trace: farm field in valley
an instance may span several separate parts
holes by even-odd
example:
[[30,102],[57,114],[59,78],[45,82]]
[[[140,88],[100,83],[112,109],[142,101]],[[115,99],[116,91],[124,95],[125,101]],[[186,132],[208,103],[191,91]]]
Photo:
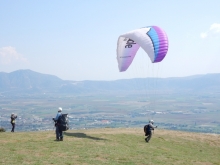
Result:
[[113,127],[111,128],[124,127],[142,127],[151,119],[155,120],[155,124],[162,128],[189,131],[199,132],[220,133],[220,123],[219,119],[220,113],[220,104],[217,94],[203,95],[183,95],[176,94],[168,95],[164,94],[152,95],[124,95],[120,94],[92,95],[83,95],[79,96],[69,95],[62,95],[58,96],[50,94],[46,95],[39,95],[28,97],[29,96],[11,97],[2,97],[0,101],[1,116],[0,121],[1,126],[9,130],[11,126],[9,122],[11,112],[18,114],[16,131],[49,130],[54,129],[52,119],[56,115],[58,106],[63,108],[63,113],[68,113],[70,118],[70,123],[71,129],[94,128]]

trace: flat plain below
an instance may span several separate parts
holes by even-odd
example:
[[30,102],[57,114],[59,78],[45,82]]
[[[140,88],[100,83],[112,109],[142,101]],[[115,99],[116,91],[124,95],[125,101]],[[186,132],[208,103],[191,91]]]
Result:
[[0,164],[26,165],[31,164],[38,165],[53,165],[57,164],[70,165],[89,165],[93,164],[97,165],[106,164],[119,165],[123,164],[130,165],[156,165],[160,164],[167,165],[220,165],[220,134],[212,134],[194,133],[177,131],[173,131],[161,129],[156,129],[150,142],[146,144],[144,137],[143,128],[104,128],[102,129],[72,130],[65,131],[64,141],[55,141],[55,131],[18,132],[13,133],[9,132],[0,133]]

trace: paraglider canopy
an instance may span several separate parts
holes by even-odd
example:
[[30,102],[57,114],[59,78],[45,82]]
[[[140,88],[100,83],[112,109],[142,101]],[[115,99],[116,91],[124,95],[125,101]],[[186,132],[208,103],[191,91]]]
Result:
[[152,63],[160,62],[163,60],[167,53],[168,49],[168,39],[166,33],[160,28],[156,26],[150,26],[148,27],[140,28],[121,35],[119,36],[117,46],[117,58],[119,70],[121,72],[126,71],[132,62],[137,52],[140,47],[144,49],[144,50],[148,55]]

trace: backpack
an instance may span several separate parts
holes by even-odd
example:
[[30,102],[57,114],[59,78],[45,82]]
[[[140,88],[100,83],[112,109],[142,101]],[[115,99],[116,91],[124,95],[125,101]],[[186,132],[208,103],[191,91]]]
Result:
[[149,129],[149,125],[148,124],[144,126],[144,133],[146,134],[147,133]]
[[58,118],[57,122],[58,126],[61,131],[67,131],[69,128],[69,123],[68,114],[60,114],[62,115]]

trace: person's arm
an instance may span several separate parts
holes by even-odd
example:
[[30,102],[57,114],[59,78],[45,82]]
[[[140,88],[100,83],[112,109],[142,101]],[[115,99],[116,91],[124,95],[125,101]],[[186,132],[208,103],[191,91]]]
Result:
[[55,118],[54,120],[57,121],[60,115],[60,113],[58,113]]
[[150,123],[149,125],[152,130],[155,130],[153,129],[158,127],[156,126],[154,126],[154,125]]

